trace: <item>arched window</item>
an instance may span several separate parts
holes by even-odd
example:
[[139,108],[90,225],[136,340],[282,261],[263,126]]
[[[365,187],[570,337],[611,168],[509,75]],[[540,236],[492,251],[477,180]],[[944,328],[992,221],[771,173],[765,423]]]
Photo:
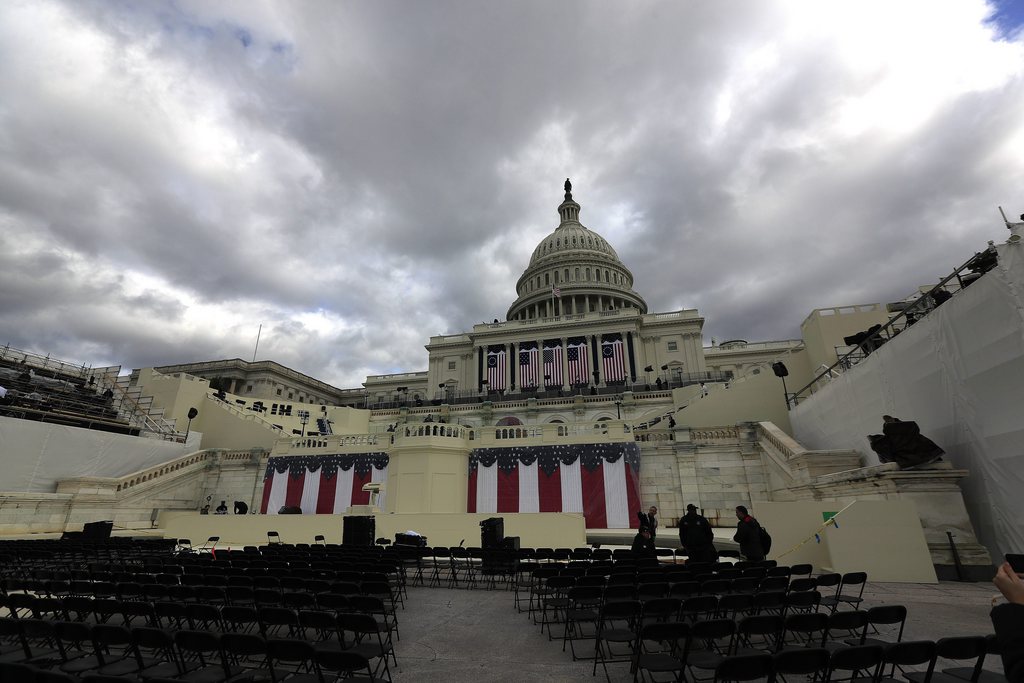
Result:
[[567,268],[565,269],[564,270],[564,281],[567,282],[569,281],[569,269]]
[[545,285],[551,284],[550,283],[549,278],[549,274],[545,273],[544,277],[545,281]]
[[574,279],[577,281],[581,280],[580,279],[580,269],[577,267],[574,272]]
[[590,280],[590,268],[586,268],[585,271],[585,280],[588,281]]
[[611,278],[610,277],[609,272],[606,268],[605,273],[605,281],[607,282],[611,282]]

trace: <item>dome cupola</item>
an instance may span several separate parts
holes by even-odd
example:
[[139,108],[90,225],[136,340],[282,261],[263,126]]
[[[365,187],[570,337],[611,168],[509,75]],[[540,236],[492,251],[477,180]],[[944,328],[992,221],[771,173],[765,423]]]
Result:
[[507,320],[527,320],[625,308],[635,308],[646,314],[647,304],[632,288],[634,278],[611,246],[602,237],[579,222],[580,206],[573,198],[571,182],[566,178],[564,200],[558,207],[560,225],[540,242],[533,252],[528,266],[517,283],[518,298],[508,311]]

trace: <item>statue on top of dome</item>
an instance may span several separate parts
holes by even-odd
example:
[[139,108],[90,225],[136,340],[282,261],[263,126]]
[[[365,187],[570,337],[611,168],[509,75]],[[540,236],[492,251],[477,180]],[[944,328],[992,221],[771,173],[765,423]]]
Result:
[[567,178],[564,185],[565,193],[565,200],[572,200],[571,189],[572,191],[572,185],[569,178]]

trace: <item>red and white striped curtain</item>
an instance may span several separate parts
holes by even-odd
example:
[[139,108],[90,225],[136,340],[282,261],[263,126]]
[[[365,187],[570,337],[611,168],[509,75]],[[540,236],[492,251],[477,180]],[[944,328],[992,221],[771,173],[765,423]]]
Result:
[[[386,482],[388,455],[384,453],[371,453],[346,456],[336,455],[314,456],[285,456],[270,458],[265,475],[261,509],[262,514],[277,514],[282,506],[300,507],[303,514],[344,514],[351,505],[369,505],[371,493],[362,491],[362,486],[369,482]],[[382,491],[377,504],[383,508],[386,490]]]
[[587,529],[637,528],[638,524],[636,513],[640,510],[639,449],[635,443],[622,444],[580,444],[564,446],[523,447],[474,450],[470,458],[470,467],[467,512],[494,513],[567,512],[584,513]]

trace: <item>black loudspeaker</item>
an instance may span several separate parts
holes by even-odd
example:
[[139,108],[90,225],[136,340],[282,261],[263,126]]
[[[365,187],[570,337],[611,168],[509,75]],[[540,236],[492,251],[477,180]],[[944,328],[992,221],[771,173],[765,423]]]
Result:
[[283,506],[279,509],[278,514],[302,514],[301,507],[297,506]]
[[783,362],[779,361],[772,364],[772,368],[774,373],[777,377],[785,377],[789,375],[788,370]]
[[516,536],[509,536],[502,539],[501,545],[502,549],[518,551],[520,548],[520,537]]
[[343,545],[364,546],[373,546],[375,539],[375,518],[372,516],[345,516],[343,520]]
[[503,518],[489,518],[480,522],[481,534],[481,548],[499,548],[504,537]]
[[105,540],[109,539],[111,534],[113,523],[112,521],[97,521],[99,522],[86,523],[83,527],[82,538],[88,540]]

